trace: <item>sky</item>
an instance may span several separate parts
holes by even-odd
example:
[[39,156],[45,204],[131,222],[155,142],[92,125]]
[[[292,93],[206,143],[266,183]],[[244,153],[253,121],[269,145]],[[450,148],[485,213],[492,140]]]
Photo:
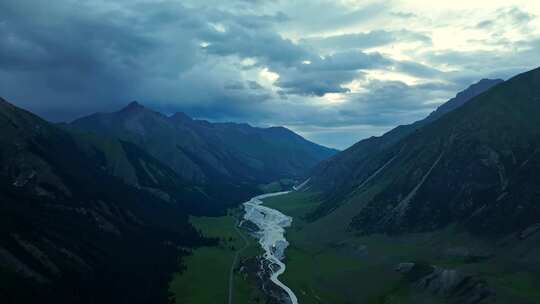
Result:
[[75,0],[1,0],[0,5],[0,96],[51,121],[67,121],[96,112],[114,111],[134,100],[169,115],[180,110],[193,117],[213,121],[247,122],[256,126],[283,125],[317,143],[343,149],[363,138],[379,135],[398,125],[421,119],[458,92],[483,78],[507,78],[540,66],[540,1],[462,0],[443,1],[423,0],[406,1],[322,0],[186,0],[182,1],[152,0],[87,1]]

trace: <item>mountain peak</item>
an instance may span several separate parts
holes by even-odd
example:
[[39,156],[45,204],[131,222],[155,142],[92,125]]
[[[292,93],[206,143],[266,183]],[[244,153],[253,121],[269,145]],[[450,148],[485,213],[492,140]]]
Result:
[[432,121],[441,117],[445,114],[450,112],[460,107],[466,103],[470,100],[497,85],[505,81],[501,79],[489,79],[485,78],[471,85],[464,90],[456,94],[456,96],[440,106],[425,119],[428,121]]
[[[490,88],[500,83],[504,82],[504,80],[500,79],[492,79],[484,78],[479,81],[471,85],[466,89],[460,93],[467,93],[471,91],[485,91]],[[474,93],[472,94],[476,93],[478,92],[472,92]]]
[[500,79],[492,79],[484,78],[479,81],[471,85],[464,90],[458,93],[457,95],[463,94],[467,94],[478,95],[478,92],[483,91],[481,92],[486,91],[492,87],[500,83],[504,82],[504,80]]
[[141,104],[136,101],[131,101],[126,107],[121,110],[121,112],[125,112],[130,111],[128,112],[139,111],[145,109]]

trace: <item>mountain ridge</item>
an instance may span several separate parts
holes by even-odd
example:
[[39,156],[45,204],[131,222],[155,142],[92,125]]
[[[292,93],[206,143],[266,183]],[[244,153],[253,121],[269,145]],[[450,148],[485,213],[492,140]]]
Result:
[[283,127],[260,128],[238,123],[213,123],[203,120],[196,120],[181,112],[169,116],[156,112],[137,103],[132,103],[117,112],[105,113],[97,113],[75,120],[69,124],[69,128],[100,134],[108,134],[136,144],[173,169],[186,180],[205,184],[209,178],[234,179],[241,183],[267,183],[284,177],[301,177],[320,160],[334,154],[336,151],[308,141],[297,134]]
[[[334,181],[328,181],[324,176],[328,175],[333,176],[337,174],[346,176],[351,179],[356,179],[356,174],[360,179],[362,174],[364,174],[364,178],[368,178],[372,173],[377,171],[385,162],[379,163],[370,161],[370,157],[379,153],[384,153],[385,149],[394,145],[420,128],[434,121],[464,104],[469,100],[479,94],[503,82],[499,79],[483,79],[455,95],[456,96],[440,106],[425,118],[407,125],[402,125],[398,126],[379,137],[372,137],[361,140],[352,146],[333,157],[322,161],[319,165],[314,168],[311,173],[312,178],[310,183],[323,191],[327,191],[334,187],[340,188],[348,186],[338,181],[343,179],[335,176]],[[358,172],[357,167],[361,167],[366,172]],[[319,182],[318,176],[322,177]],[[346,166],[342,164],[349,162]],[[333,173],[336,169],[338,173]]]
[[[474,97],[460,107],[411,133],[393,145],[389,146],[367,158],[372,165],[371,173],[378,172],[371,178],[369,173],[350,181],[348,188],[341,188],[342,193],[327,192],[327,204],[318,212],[321,217],[339,207],[339,202],[345,200],[352,202],[363,193],[374,191],[369,197],[358,201],[358,213],[350,224],[352,229],[368,234],[381,232],[398,233],[428,231],[441,228],[456,222],[463,224],[471,231],[483,234],[505,234],[523,230],[534,224],[539,215],[534,203],[539,199],[534,189],[538,189],[533,173],[538,164],[534,156],[538,150],[540,138],[538,128],[534,123],[534,115],[540,115],[540,110],[535,95],[540,93],[535,88],[540,81],[540,68],[518,75]],[[512,210],[512,206],[520,206],[520,210]],[[313,185],[317,188],[317,176]]]

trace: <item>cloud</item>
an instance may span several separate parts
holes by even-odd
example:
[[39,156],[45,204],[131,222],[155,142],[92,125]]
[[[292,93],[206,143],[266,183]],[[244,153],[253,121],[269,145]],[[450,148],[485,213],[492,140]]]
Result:
[[349,89],[342,87],[341,85],[354,79],[358,74],[353,71],[338,71],[328,70],[305,72],[299,72],[296,68],[294,71],[290,71],[282,76],[276,83],[286,94],[310,95],[321,96],[330,93],[344,93],[349,92]]
[[365,53],[358,51],[347,51],[338,53],[324,57],[314,57],[309,61],[288,69],[279,70],[280,78],[275,84],[289,94],[309,95],[322,96],[328,93],[345,93],[351,91],[341,85],[349,82],[363,74],[358,70],[374,68],[381,68],[390,64],[390,61],[377,53]]
[[368,32],[344,34],[321,37],[314,37],[303,39],[299,42],[324,50],[329,50],[360,49],[364,49],[387,45],[392,43],[407,42],[415,42],[425,44],[431,44],[431,38],[427,35],[406,30],[391,31],[381,30],[374,30]]
[[482,29],[490,29],[499,30],[496,26],[513,27],[523,27],[528,25],[536,16],[520,9],[521,8],[515,7],[508,7],[506,8],[501,8],[497,9],[493,17],[489,19],[481,21],[477,23],[476,27]]
[[247,83],[250,89],[255,90],[260,90],[264,89],[258,82],[254,81],[247,81]]
[[401,12],[397,11],[399,12],[391,12],[390,14],[393,16],[405,19],[413,18],[417,17],[417,15],[413,13],[409,12]]
[[283,12],[289,17],[287,22],[280,25],[283,31],[293,34],[293,36],[303,37],[308,35],[345,29],[368,22],[380,16],[385,15],[389,7],[389,3],[380,1],[349,1],[302,0],[298,1],[279,1],[278,4],[270,5],[279,11]]
[[358,139],[381,134],[398,124],[406,124],[422,118],[428,114],[438,105],[449,98],[448,92],[464,89],[464,87],[457,87],[448,84],[434,83],[411,86],[399,81],[366,80],[363,84],[365,88],[364,92],[349,93],[347,99],[330,106],[321,106],[293,96],[281,105],[291,110],[286,113],[281,113],[279,120],[273,120],[305,135],[314,140],[331,146],[343,148],[355,143]]
[[244,84],[241,82],[232,82],[230,83],[225,85],[225,89],[230,90],[244,90],[245,88]]
[[[147,28],[155,12],[151,12],[147,15],[134,17],[122,10],[113,9],[103,12],[88,4],[75,2],[35,3],[23,1],[3,1],[0,5],[0,11],[4,12],[0,29],[0,46],[1,92],[17,99],[51,118],[63,118],[64,114],[69,116],[93,109],[107,107],[107,103],[116,103],[123,102],[133,96],[146,77],[167,77],[189,69],[196,64],[199,59],[195,51],[198,45],[186,34],[183,40],[172,42],[152,33],[152,27]],[[152,26],[160,28],[164,21]],[[177,53],[178,49],[184,50],[182,56]],[[176,34],[185,34],[182,30]]]
[[262,29],[255,30],[234,24],[230,24],[221,32],[208,34],[204,37],[209,45],[203,48],[207,53],[220,56],[235,55],[241,57],[245,57],[256,58],[270,64],[281,64],[286,66],[290,66],[309,58],[308,52],[291,41],[283,38],[279,35],[273,32]]
[[53,2],[21,0],[0,1],[0,95],[51,120],[68,120],[97,111],[113,111],[134,99],[165,113],[184,111],[193,116],[219,121],[230,120],[262,125],[286,125],[317,141],[342,148],[364,137],[377,134],[394,126],[421,118],[440,103],[480,78],[506,78],[537,66],[540,59],[540,4],[518,0],[515,6],[508,6],[503,0],[484,5],[476,3],[469,9],[459,1],[441,4],[436,9],[422,1],[404,2],[307,0],[287,1],[208,0],[202,1],[147,0],[86,1],[58,0]]

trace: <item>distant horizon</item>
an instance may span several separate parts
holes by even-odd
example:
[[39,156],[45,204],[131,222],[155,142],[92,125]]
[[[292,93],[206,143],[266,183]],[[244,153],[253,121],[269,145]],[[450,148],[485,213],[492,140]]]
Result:
[[0,3],[0,12],[7,12],[0,17],[0,94],[12,102],[53,122],[69,121],[89,113],[113,111],[129,100],[138,100],[163,113],[182,111],[193,117],[214,121],[246,122],[256,126],[285,126],[310,140],[326,146],[343,149],[364,138],[380,135],[396,126],[413,122],[422,118],[469,85],[483,78],[508,78],[536,67],[540,59],[540,2],[524,1],[457,1],[433,3],[426,0],[384,2],[369,0],[325,1],[205,1],[149,1],[87,2],[61,0],[45,4],[28,1],[7,0]]
[[[104,111],[100,111],[83,114],[80,116],[67,120],[55,121],[49,120],[45,117],[42,117],[53,123],[70,123],[77,120],[94,114],[107,113],[112,113],[123,110],[131,104],[134,103],[138,104],[148,109],[170,117],[178,113],[182,113],[195,120],[206,121],[213,123],[227,123],[246,124],[253,127],[265,128],[278,127],[284,127],[294,132],[308,140],[319,145],[334,149],[341,151],[346,150],[356,143],[368,138],[381,136],[399,125],[392,125],[376,134],[372,134],[355,140],[352,138],[353,142],[351,144],[344,146],[334,146],[331,144],[322,143],[310,138],[309,135],[302,134],[302,131],[298,131],[293,128],[288,126],[285,124],[280,125],[276,124],[257,125],[257,124],[246,121],[237,121],[224,119],[222,120],[218,120],[202,117],[195,117],[184,111],[166,112],[160,110],[149,105],[143,101],[137,100],[132,100],[125,103],[123,106],[121,105],[115,109]],[[416,121],[424,118],[444,103],[438,105],[431,111],[427,114],[412,121],[401,124],[410,124]],[[490,78],[482,78],[463,89],[463,90],[467,88],[471,85],[487,79],[490,80],[495,80]],[[500,79],[505,81],[508,79]],[[10,102],[10,99],[5,99]],[[451,98],[452,98],[456,95],[454,94]],[[30,109],[24,109],[30,111]]]
[[[246,124],[253,127],[265,128],[278,127],[284,127],[294,132],[312,142],[319,145],[341,151],[346,150],[356,143],[368,138],[381,136],[399,125],[392,125],[383,130],[378,133],[369,135],[355,140],[352,137],[353,142],[345,146],[334,146],[331,144],[322,143],[310,138],[309,135],[302,134],[302,131],[298,131],[293,128],[288,126],[285,124],[279,125],[275,124],[265,125],[257,125],[257,124],[245,121],[237,121],[224,119],[222,120],[218,120],[202,117],[195,117],[184,111],[169,112],[165,112],[153,107],[142,101],[138,100],[127,101],[122,107],[121,104],[118,108],[105,111],[100,111],[83,114],[82,115],[71,119],[58,121],[49,120],[45,117],[41,117],[52,123],[70,123],[79,119],[95,114],[108,113],[112,113],[123,110],[131,104],[136,103],[148,109],[170,117],[178,113],[182,113],[195,120],[206,121],[213,123],[227,123]],[[403,123],[401,125],[414,123],[416,121],[424,118],[432,112],[436,110],[438,106],[442,105],[443,103],[438,105],[431,111],[427,114],[412,121]],[[481,78],[477,82],[471,83],[471,85],[480,81],[489,78]],[[31,109],[23,109],[33,112]],[[6,98],[7,102],[11,102],[10,100]]]

